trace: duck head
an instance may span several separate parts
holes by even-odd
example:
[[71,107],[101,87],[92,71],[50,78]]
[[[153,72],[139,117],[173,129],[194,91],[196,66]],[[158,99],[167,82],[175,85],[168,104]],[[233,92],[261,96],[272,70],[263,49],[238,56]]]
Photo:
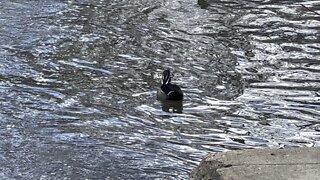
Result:
[[170,84],[171,80],[171,75],[170,70],[165,70],[164,72],[163,70],[163,74],[162,81],[163,79],[163,84]]

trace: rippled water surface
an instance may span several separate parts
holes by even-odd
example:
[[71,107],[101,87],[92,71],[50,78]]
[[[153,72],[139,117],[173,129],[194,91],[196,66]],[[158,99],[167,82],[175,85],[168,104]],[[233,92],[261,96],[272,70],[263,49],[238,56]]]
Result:
[[[187,0],[183,1],[149,0],[124,1],[120,0],[101,1],[77,0],[71,1],[35,0],[25,1],[3,0],[0,4],[0,150],[0,176],[4,178],[41,179],[57,178],[76,179],[82,178],[95,179],[187,179],[189,173],[207,153],[239,149],[257,148],[320,147],[320,0],[296,1],[257,0],[253,1],[238,0],[220,1]],[[185,94],[181,113],[173,113],[172,105],[164,104],[156,100],[156,92],[160,84],[163,69],[171,69],[174,73],[174,83],[181,86]]]

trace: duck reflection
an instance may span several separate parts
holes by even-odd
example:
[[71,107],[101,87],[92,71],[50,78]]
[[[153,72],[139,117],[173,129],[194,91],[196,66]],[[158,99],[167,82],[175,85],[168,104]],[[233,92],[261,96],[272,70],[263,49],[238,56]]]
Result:
[[182,113],[183,109],[183,102],[182,100],[178,101],[166,100],[161,100],[163,101],[159,101],[161,102],[162,110],[166,112],[181,113]]

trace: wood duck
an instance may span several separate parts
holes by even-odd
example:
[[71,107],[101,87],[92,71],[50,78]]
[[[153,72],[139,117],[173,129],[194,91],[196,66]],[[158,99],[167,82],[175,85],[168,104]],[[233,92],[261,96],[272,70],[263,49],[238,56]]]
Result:
[[162,84],[160,88],[157,93],[157,98],[160,100],[168,100],[179,101],[183,100],[183,93],[179,86],[177,85],[171,84],[171,78],[172,78],[171,74],[169,70],[165,70],[164,72],[163,70]]

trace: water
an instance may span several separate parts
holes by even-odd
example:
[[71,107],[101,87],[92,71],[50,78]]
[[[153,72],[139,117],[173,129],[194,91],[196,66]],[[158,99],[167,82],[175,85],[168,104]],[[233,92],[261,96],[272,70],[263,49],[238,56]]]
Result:
[[[85,1],[13,1],[5,0],[0,2],[0,127],[0,166],[0,175],[5,179],[83,179],[152,179],[156,178],[175,179],[187,179],[189,173],[207,153],[239,149],[262,148],[320,147],[320,33],[320,1],[275,1],[269,0],[243,1],[210,1],[206,3],[194,0],[178,1],[160,1],[135,0],[130,2],[117,0]],[[179,84],[186,94],[181,113],[172,113],[172,108],[166,107],[156,100],[156,90],[160,86],[161,72],[168,68],[174,71],[174,83]]]

